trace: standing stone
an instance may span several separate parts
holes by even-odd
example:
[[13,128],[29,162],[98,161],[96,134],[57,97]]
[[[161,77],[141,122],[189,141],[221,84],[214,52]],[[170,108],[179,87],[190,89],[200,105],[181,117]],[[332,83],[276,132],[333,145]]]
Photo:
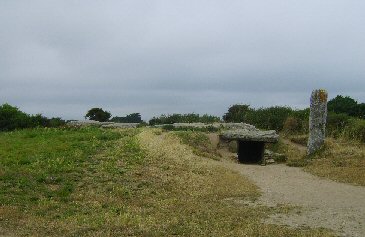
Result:
[[314,90],[311,95],[310,104],[309,132],[308,147],[307,151],[308,155],[312,154],[320,148],[324,144],[325,134],[325,128],[327,116],[327,99],[328,95],[325,90],[319,89],[321,90]]

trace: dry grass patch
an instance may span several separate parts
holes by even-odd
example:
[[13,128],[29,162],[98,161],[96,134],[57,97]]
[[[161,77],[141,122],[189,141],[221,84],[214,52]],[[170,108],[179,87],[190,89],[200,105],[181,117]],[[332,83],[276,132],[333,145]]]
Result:
[[358,185],[365,186],[365,144],[357,142],[338,139],[327,138],[324,149],[318,153],[313,156],[312,159],[304,169],[309,172],[322,177],[326,177],[336,181],[350,183]]
[[195,155],[188,146],[182,145],[179,138],[172,134],[164,134],[157,136],[149,131],[145,131],[138,136],[140,141],[149,158],[149,166],[145,174],[152,178],[154,184],[159,184],[159,198],[148,199],[150,206],[156,207],[156,212],[150,215],[158,217],[149,219],[158,221],[154,231],[156,235],[201,236],[324,236],[330,236],[329,232],[322,230],[295,230],[280,226],[263,224],[262,219],[273,213],[284,213],[288,211],[286,207],[271,208],[259,206],[253,208],[238,202],[226,200],[255,200],[259,194],[256,186],[239,174],[222,167],[218,162]]
[[[307,158],[305,150],[299,149],[297,144],[280,142],[275,148],[277,150],[284,153],[288,157],[287,166],[304,167],[304,170],[321,177],[325,177],[336,181],[358,185],[365,186],[365,144],[351,140],[328,138],[326,138],[324,147],[312,156],[308,157]],[[301,140],[301,137],[293,137],[297,139]],[[292,140],[293,138],[288,138]]]

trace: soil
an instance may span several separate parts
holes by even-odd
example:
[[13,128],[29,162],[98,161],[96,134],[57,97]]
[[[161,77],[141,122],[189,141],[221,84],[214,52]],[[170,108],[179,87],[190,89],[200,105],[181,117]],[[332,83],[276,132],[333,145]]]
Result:
[[[262,195],[259,200],[253,203],[244,203],[247,205],[264,205],[268,206],[287,205],[298,207],[295,212],[271,216],[266,222],[269,223],[286,225],[297,228],[300,227],[311,227],[332,229],[338,236],[365,236],[365,187],[355,186],[348,184],[340,183],[315,176],[303,171],[301,168],[289,167],[284,164],[277,164],[265,166],[240,164],[230,159],[234,154],[225,150],[220,153],[224,156],[221,163],[225,167],[235,171],[249,178],[261,189]],[[216,143],[216,139],[211,136],[212,142]],[[305,147],[301,147],[301,152],[305,152]]]

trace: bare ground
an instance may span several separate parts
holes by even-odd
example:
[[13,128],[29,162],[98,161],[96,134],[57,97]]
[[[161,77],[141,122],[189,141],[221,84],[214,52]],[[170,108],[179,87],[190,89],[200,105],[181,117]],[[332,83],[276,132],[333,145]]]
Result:
[[[246,205],[263,205],[267,206],[288,205],[297,207],[294,212],[272,216],[267,222],[295,227],[319,227],[331,229],[340,236],[365,236],[365,187],[355,186],[348,184],[340,183],[315,176],[308,173],[299,168],[289,167],[283,164],[271,165],[267,166],[238,164],[229,159],[223,159],[230,154],[226,151],[220,153],[224,156],[221,164],[225,167],[238,172],[252,180],[262,190],[262,196],[255,203],[239,200],[235,200]],[[213,143],[215,141],[211,138]]]

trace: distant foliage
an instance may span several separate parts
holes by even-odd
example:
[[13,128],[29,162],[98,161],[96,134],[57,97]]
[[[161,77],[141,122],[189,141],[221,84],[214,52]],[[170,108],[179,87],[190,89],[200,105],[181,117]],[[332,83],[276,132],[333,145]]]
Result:
[[344,113],[342,113],[328,112],[326,128],[326,133],[331,136],[336,137],[341,136],[345,128],[349,125],[350,120],[352,117]]
[[89,110],[85,116],[85,118],[89,118],[87,119],[97,121],[101,122],[105,122],[108,121],[111,116],[111,113],[107,111],[105,111],[101,108],[93,108]]
[[281,131],[283,129],[284,123],[286,119],[293,111],[291,108],[287,107],[275,106],[275,107],[252,109],[250,111],[247,115],[247,123],[254,125],[257,127],[262,129],[273,130]]
[[219,117],[205,114],[201,116],[199,114],[191,113],[189,114],[178,114],[166,115],[162,114],[161,116],[157,117],[153,117],[153,118],[149,120],[149,124],[152,125],[166,124],[181,123],[199,123],[197,122],[205,123],[209,123],[220,122],[220,118]]
[[[286,121],[288,129],[292,132],[300,132],[303,128],[305,123],[304,120],[308,120],[309,112],[306,110],[294,110],[288,107],[277,106],[273,107],[265,108],[254,109],[249,107],[249,105],[232,105],[228,110],[228,111],[223,117],[224,122],[241,122],[248,123],[254,125],[259,128],[264,129],[270,129],[279,131],[283,130],[284,125]],[[291,117],[290,121],[287,122],[288,117]]]
[[110,120],[111,122],[124,123],[139,123],[143,122],[141,118],[141,117],[140,113],[134,113],[130,114],[124,117],[114,117]]
[[58,127],[64,125],[65,121],[60,118],[53,118],[49,119],[45,117],[40,114],[34,115],[30,115],[25,113],[21,111],[16,107],[12,106],[8,104],[4,104],[0,106],[0,131],[9,131],[17,129],[29,128],[38,127]]
[[339,95],[334,98],[328,102],[328,106],[327,129],[327,134],[334,137],[344,137],[348,139],[356,140],[361,142],[365,142],[365,103],[359,103],[351,97]]
[[327,105],[328,109],[328,111],[340,114],[340,113],[347,114],[347,115],[361,118],[365,118],[365,105],[364,103],[358,104],[358,102],[352,98],[348,96],[337,95],[337,96],[329,101]]
[[0,106],[0,129],[3,131],[8,131],[13,130],[19,128],[23,128],[30,127],[31,121],[31,117],[27,114],[21,111],[16,107],[14,107],[8,104],[4,104]]
[[237,105],[233,105],[229,108],[227,113],[223,116],[223,120],[226,122],[245,122],[247,119],[247,115],[250,111],[252,109],[248,106],[250,105],[243,105],[235,104]]

